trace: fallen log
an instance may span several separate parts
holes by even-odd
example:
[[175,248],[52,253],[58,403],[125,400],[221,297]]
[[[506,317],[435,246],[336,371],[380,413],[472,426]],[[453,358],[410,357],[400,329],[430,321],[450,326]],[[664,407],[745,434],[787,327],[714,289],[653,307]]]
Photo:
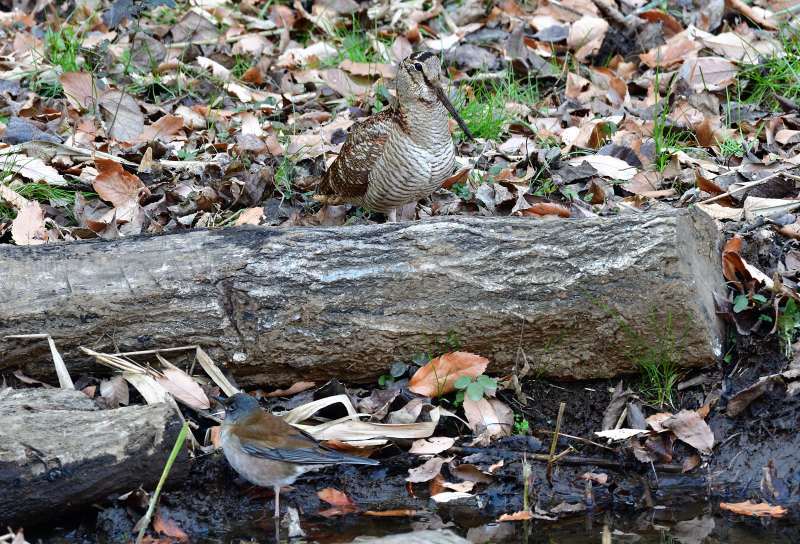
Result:
[[[450,351],[455,345],[491,359],[490,372],[501,372],[526,359],[535,374],[557,378],[602,378],[636,370],[632,348],[673,342],[683,366],[709,364],[720,354],[722,333],[714,312],[713,291],[722,292],[717,227],[704,213],[684,211],[574,220],[539,221],[517,218],[449,218],[419,222],[331,228],[231,228],[127,239],[25,247],[0,246],[0,336],[29,333],[50,333],[74,372],[98,369],[77,347],[88,344],[92,349],[117,353],[198,343],[232,371],[242,385],[266,383],[278,386],[299,379],[345,378],[351,381],[375,379],[397,360],[409,360],[417,353]],[[52,373],[46,344],[20,340],[0,342],[0,371],[19,368],[39,378]]]
[[[111,494],[121,494],[141,486],[152,491],[159,478],[181,426],[179,416],[166,404],[127,407],[111,410],[99,410],[93,401],[79,391],[63,389],[0,389],[0,490],[0,526],[41,520],[43,516],[51,520],[78,508],[106,498]],[[184,451],[173,466],[170,478],[174,483],[189,474],[187,456]]]

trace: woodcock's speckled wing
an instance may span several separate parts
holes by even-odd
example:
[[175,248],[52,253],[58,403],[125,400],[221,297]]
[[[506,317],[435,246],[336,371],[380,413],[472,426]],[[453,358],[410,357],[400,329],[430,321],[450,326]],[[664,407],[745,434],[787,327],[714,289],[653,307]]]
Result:
[[319,188],[320,199],[329,203],[345,201],[360,205],[371,211],[390,212],[433,193],[453,171],[455,164],[455,148],[449,128],[448,113],[452,114],[468,138],[472,136],[442,88],[443,78],[438,58],[429,52],[417,52],[404,59],[399,66],[396,79],[397,101],[389,108],[353,125],[340,153],[325,174]]

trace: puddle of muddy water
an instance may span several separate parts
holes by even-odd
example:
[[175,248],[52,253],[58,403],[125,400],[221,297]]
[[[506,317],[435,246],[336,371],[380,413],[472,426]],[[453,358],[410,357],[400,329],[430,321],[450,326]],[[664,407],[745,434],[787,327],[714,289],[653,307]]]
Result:
[[[732,519],[714,512],[707,504],[697,504],[680,511],[658,508],[638,514],[605,512],[583,515],[554,522],[538,521],[499,523],[484,518],[480,512],[462,512],[456,518],[442,519],[435,514],[423,513],[413,518],[372,518],[356,514],[328,519],[316,517],[300,522],[307,536],[299,541],[329,544],[350,542],[357,537],[373,536],[377,537],[408,532],[418,529],[447,528],[476,544],[509,542],[558,544],[627,543],[650,544],[791,544],[800,543],[800,527],[772,520]],[[276,543],[272,518],[266,514],[263,518],[247,521],[228,527],[224,534],[210,535],[196,541],[202,544],[250,542]],[[281,542],[287,542],[285,531],[282,531]]]

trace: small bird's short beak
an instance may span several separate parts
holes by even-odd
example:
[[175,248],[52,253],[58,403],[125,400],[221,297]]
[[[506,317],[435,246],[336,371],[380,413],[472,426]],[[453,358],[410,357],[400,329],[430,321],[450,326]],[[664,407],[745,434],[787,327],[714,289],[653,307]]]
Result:
[[472,140],[475,139],[464,121],[460,116],[455,108],[440,85],[436,83],[429,84],[439,99],[458,124],[461,129],[468,138]]

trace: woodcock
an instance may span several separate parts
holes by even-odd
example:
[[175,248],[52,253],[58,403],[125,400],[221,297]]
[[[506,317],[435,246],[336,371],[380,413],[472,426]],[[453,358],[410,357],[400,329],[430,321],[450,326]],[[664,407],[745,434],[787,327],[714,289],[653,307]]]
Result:
[[453,172],[455,164],[455,148],[448,124],[448,112],[453,116],[465,134],[472,139],[472,135],[443,90],[443,76],[439,61],[431,52],[424,51],[413,53],[401,62],[396,75],[396,101],[392,106],[352,126],[340,153],[325,174],[319,188],[320,200],[330,203],[349,202],[363,207],[367,210],[386,213],[392,218],[398,208],[427,196],[436,191]]

